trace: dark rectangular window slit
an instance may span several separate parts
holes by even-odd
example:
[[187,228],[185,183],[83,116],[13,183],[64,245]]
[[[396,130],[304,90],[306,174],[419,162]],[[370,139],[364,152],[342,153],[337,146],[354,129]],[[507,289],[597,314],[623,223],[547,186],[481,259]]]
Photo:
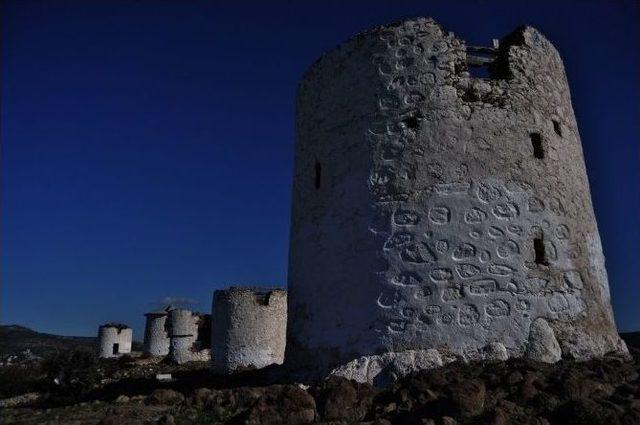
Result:
[[316,190],[320,188],[321,182],[321,164],[318,162],[316,162],[315,165],[315,186]]
[[555,120],[553,120],[553,125],[555,133],[559,136],[562,137],[562,132],[561,127],[559,122]]
[[118,343],[114,343],[113,345],[113,349],[112,354],[117,355],[115,354],[119,354],[119,345]]
[[539,159],[543,159],[544,157],[544,152],[541,135],[538,133],[531,133],[530,136],[533,148],[533,153],[535,158]]
[[544,243],[542,236],[537,238],[534,238],[534,243],[535,263],[538,264],[547,265],[548,263],[546,259]]

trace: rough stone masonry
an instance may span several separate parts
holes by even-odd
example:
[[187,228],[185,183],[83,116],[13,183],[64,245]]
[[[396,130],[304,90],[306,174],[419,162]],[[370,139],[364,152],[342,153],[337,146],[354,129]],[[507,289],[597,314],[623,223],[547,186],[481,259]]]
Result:
[[149,356],[164,356],[170,353],[170,338],[169,333],[170,327],[170,323],[168,322],[169,314],[173,307],[168,306],[163,309],[150,312],[145,314],[146,319],[144,339],[144,353]]
[[286,345],[287,309],[287,292],[281,289],[264,289],[241,287],[233,287],[215,291],[212,306],[212,370],[221,373],[228,373],[248,368],[262,368],[272,364],[282,364]]
[[107,358],[120,357],[121,355],[131,353],[133,330],[129,327],[125,325],[117,323],[108,323],[100,326],[98,331],[97,346],[98,356],[102,358]]
[[208,361],[210,358],[210,337],[209,339],[211,318],[210,316],[185,309],[176,309],[170,310],[168,320],[170,321],[169,330],[170,345],[169,348],[169,358],[174,362],[180,364],[192,361]]
[[558,52],[546,38],[530,26],[521,28],[489,47],[471,47],[430,19],[419,18],[363,32],[321,57],[305,74],[298,91],[292,221],[289,270],[289,335],[286,361],[293,365],[311,364],[317,372],[335,368],[344,375],[368,380],[391,365],[400,370],[437,365],[457,355],[466,359],[523,356],[552,363],[562,357],[582,360],[612,352],[627,353],[617,333],[610,304],[607,276],[567,80]]

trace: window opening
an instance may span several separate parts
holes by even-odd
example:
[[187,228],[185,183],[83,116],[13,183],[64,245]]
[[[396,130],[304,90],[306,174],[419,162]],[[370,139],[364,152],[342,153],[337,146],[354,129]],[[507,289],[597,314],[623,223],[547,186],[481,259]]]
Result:
[[555,133],[559,136],[562,137],[562,132],[561,127],[559,122],[555,120],[553,120],[553,125]]
[[544,242],[542,237],[541,237],[534,238],[534,240],[535,263],[538,264],[546,265],[548,264],[546,258],[545,251]]
[[543,159],[544,157],[544,152],[541,135],[538,133],[531,133],[530,135],[531,141],[533,148],[533,153],[535,158],[539,159]]
[[315,187],[317,191],[320,187],[321,183],[321,171],[322,173],[321,164],[318,162],[316,162],[315,165]]

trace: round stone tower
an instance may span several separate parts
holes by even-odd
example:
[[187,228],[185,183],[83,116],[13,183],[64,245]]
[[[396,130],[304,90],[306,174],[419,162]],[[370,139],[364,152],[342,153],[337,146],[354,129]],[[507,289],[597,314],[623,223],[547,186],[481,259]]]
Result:
[[194,352],[194,345],[197,339],[198,333],[198,316],[191,311],[186,309],[174,309],[169,312],[170,328],[170,346],[169,353],[172,360],[179,364],[181,364],[192,360],[192,352]]
[[170,345],[169,328],[170,330],[169,322],[167,321],[169,313],[172,309],[170,306],[164,309],[150,312],[145,314],[146,318],[144,341],[144,354],[151,356],[164,356],[168,354]]
[[437,350],[436,354],[478,358],[496,352],[553,362],[563,357],[584,359],[627,350],[617,333],[610,304],[607,278],[578,131],[562,61],[553,45],[534,28],[523,27],[490,46],[470,46],[430,19],[421,18],[363,32],[320,58],[305,74],[298,91],[292,220],[289,271],[289,336],[286,359],[294,365],[313,364],[320,371],[360,357],[417,350]]
[[250,288],[232,287],[228,289],[215,291],[212,306],[212,368],[216,371],[226,373],[232,372],[239,368],[251,367],[260,368],[273,364],[282,364],[284,356],[286,341],[287,303],[287,292],[281,289],[261,290]]
[[125,325],[114,323],[109,323],[100,326],[98,334],[98,356],[102,358],[109,358],[118,357],[123,354],[127,354],[131,352],[133,330]]

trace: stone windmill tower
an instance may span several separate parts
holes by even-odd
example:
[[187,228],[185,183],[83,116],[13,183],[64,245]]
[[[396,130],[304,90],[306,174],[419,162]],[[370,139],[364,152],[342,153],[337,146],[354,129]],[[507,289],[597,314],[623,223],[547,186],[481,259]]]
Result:
[[420,18],[363,32],[321,57],[305,74],[298,91],[294,182],[289,271],[289,336],[286,361],[311,364],[321,371],[357,358],[416,350],[437,350],[436,354],[480,358],[497,347],[506,356],[527,356],[547,362],[563,357],[584,359],[627,350],[616,333],[600,239],[593,211],[580,140],[563,65],[556,48],[535,29],[524,26],[490,47],[470,47],[432,20]]

